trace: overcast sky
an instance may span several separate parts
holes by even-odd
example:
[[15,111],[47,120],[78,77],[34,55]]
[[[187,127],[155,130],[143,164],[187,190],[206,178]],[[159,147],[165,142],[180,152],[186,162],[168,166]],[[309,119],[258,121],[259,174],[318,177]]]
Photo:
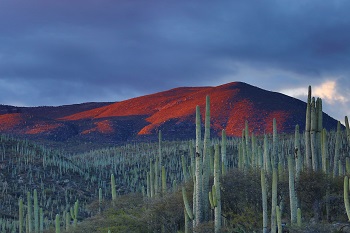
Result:
[[223,0],[219,1],[205,0],[197,1],[139,0],[0,0],[0,103],[21,106],[57,105],[96,101],[117,101],[181,86],[189,86],[218,85],[234,81],[242,81],[268,90],[281,92],[305,100],[308,85],[312,85],[316,96],[322,97],[324,101],[324,110],[332,116],[343,121],[344,115],[350,115],[350,17],[350,1],[344,0],[323,1],[317,0],[296,0],[292,1],[280,0]]

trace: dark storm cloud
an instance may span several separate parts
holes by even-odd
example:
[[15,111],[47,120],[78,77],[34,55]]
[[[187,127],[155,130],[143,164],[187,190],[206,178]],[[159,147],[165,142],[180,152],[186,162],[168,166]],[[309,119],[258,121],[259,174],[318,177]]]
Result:
[[43,1],[5,0],[0,2],[0,85],[0,98],[2,103],[18,103],[26,105],[51,105],[73,103],[87,101],[113,101],[180,86],[211,85],[232,76],[232,81],[238,80],[245,81],[255,80],[255,85],[266,84],[266,78],[244,78],[239,75],[242,70],[241,63],[245,67],[264,70],[265,67],[295,74],[282,81],[282,75],[271,73],[271,90],[280,87],[282,83],[305,83],[298,75],[312,79],[321,78],[325,75],[349,75],[350,17],[347,11],[350,5],[347,1],[237,1],[109,1],[105,0],[71,1]]

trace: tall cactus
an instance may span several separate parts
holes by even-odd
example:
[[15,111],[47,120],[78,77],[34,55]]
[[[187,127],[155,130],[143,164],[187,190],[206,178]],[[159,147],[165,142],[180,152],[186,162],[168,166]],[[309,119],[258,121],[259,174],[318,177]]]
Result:
[[154,182],[154,172],[152,160],[150,160],[150,168],[149,173],[150,189],[150,196],[151,198],[154,197],[155,193]]
[[113,204],[116,200],[116,192],[115,179],[114,174],[111,174],[111,185],[112,199]]
[[317,145],[318,163],[318,169],[321,169],[322,167],[322,157],[320,158],[322,151],[321,143],[322,139],[323,123],[323,113],[322,100],[321,98],[317,98],[316,104],[317,114],[317,125],[318,123],[316,135],[317,141]]
[[27,214],[28,228],[29,232],[32,232],[33,228],[32,227],[32,205],[31,198],[31,194],[28,190],[27,195]]
[[316,138],[317,126],[318,126],[317,119],[317,112],[316,108],[315,99],[316,98],[312,97],[311,106],[311,128],[310,135],[311,149],[312,165],[312,169],[315,171],[319,170],[318,169],[317,144]]
[[71,217],[69,210],[68,213],[67,211],[65,217],[66,225],[65,223],[66,229],[66,231],[68,231],[70,227],[70,223]]
[[162,195],[164,196],[166,193],[167,188],[166,181],[166,173],[165,168],[166,167],[162,166],[162,170],[161,175],[162,173],[161,178],[162,176],[161,182],[162,180],[161,184],[162,182]]
[[185,209],[184,207],[185,223],[185,233],[189,233],[190,229],[189,222],[191,219],[193,222],[194,218],[193,213],[191,208],[190,207],[187,196],[186,191],[184,185],[182,188],[182,193]]
[[294,158],[291,154],[288,158],[288,162],[289,178],[289,191],[290,203],[291,219],[291,223],[292,225],[296,223],[297,221],[297,201],[295,187],[295,178],[294,169],[295,165],[294,164]]
[[336,139],[335,150],[334,154],[334,158],[333,165],[334,165],[333,170],[333,177],[338,176],[339,172],[339,152],[340,148],[341,134],[341,125],[339,121],[338,122],[337,126]]
[[161,181],[162,163],[162,132],[163,131],[159,130],[158,135],[158,156],[155,161],[154,170],[154,194],[157,195],[161,193]]
[[283,229],[282,228],[281,211],[281,208],[278,206],[276,206],[276,211],[277,223],[278,233],[282,233]]
[[158,153],[159,167],[161,168],[163,166],[162,161],[162,132],[163,131],[159,130],[158,135],[158,141],[159,139],[158,146]]
[[40,233],[43,233],[44,225],[44,217],[43,210],[41,207],[39,210],[40,216],[40,220],[39,229]]
[[23,200],[21,197],[19,200],[19,233],[22,233],[24,228],[23,222],[24,224],[23,216],[24,212],[23,211]]
[[56,214],[55,223],[55,230],[56,228],[55,232],[57,233],[60,233],[60,218],[59,214]]
[[345,116],[345,120],[346,132],[348,142],[350,143],[350,130],[348,118],[349,117]]
[[264,145],[263,143],[264,149],[264,155],[263,153],[264,160],[264,164],[265,170],[268,172],[266,173],[271,173],[272,168],[271,163],[271,158],[269,152],[267,136],[265,133],[264,138]]
[[[209,154],[210,146],[210,98],[208,94],[206,97],[205,125],[204,140],[203,156],[203,160],[202,169],[203,169],[202,182],[203,182],[202,187],[203,196],[206,196],[209,191],[209,181],[210,171],[209,167],[210,161],[210,152]],[[204,221],[208,221],[209,219],[209,201],[207,198],[203,198],[203,217]]]
[[201,145],[201,127],[200,110],[199,106],[196,106],[196,157],[195,161],[196,165],[195,176],[195,194],[194,198],[195,212],[195,218],[193,222],[194,227],[198,226],[199,224],[203,222],[203,213],[202,182],[202,166]]
[[73,220],[73,226],[76,227],[77,225],[78,212],[79,208],[79,204],[78,200],[77,200],[74,205],[74,210],[71,206],[70,213]]
[[295,128],[295,135],[294,150],[294,154],[296,161],[296,168],[295,179],[298,180],[299,180],[299,176],[302,169],[302,164],[303,162],[301,154],[300,140],[299,125],[296,125]]
[[227,141],[226,132],[223,128],[222,133],[222,137],[221,152],[222,168],[222,175],[225,175],[227,171],[228,168],[226,156],[227,146]]
[[188,181],[187,168],[186,164],[185,157],[183,154],[181,157],[181,162],[183,177],[184,182],[187,182]]
[[34,189],[34,225],[35,233],[38,233],[39,231],[39,214],[38,197],[37,191],[38,190]]
[[326,129],[323,129],[322,132],[321,148],[322,162],[322,169],[325,174],[328,174],[329,170],[329,160],[328,151],[327,144],[328,146],[327,137],[327,133]]
[[261,166],[259,158],[257,157],[258,151],[257,152],[258,148],[256,138],[254,134],[255,133],[252,133],[251,138],[251,158],[252,156],[251,164],[252,166],[257,167]]
[[262,198],[263,216],[263,233],[267,233],[268,231],[267,226],[268,228],[268,218],[267,201],[267,192],[266,175],[265,171],[263,167],[261,167],[261,180]]
[[272,188],[271,217],[271,232],[274,233],[276,232],[276,228],[277,220],[276,216],[277,196],[277,189],[278,179],[277,174],[278,164],[277,147],[278,145],[277,140],[277,125],[275,117],[273,120],[273,136],[272,155],[273,164],[272,175]]
[[249,125],[247,119],[245,122],[245,131],[244,129],[245,137],[246,154],[247,167],[253,163],[251,163],[252,161],[252,153],[250,145],[249,130]]
[[154,194],[157,196],[159,193],[159,172],[160,174],[159,167],[159,162],[158,158],[155,159],[154,170]]
[[311,86],[309,86],[308,89],[307,107],[306,112],[305,132],[305,153],[306,165],[308,169],[311,169],[312,165],[311,145],[310,130],[311,132]]
[[102,194],[102,188],[99,188],[99,213],[101,213],[102,209],[102,203],[103,199]]
[[148,171],[146,175],[147,175],[146,184],[147,182],[147,189],[146,194],[147,192],[147,197],[150,198],[151,196],[151,187],[150,174]]
[[241,146],[242,152],[242,158],[243,168],[246,169],[247,169],[249,164],[248,165],[248,161],[247,150],[245,136],[246,138],[245,129],[243,129],[242,132]]
[[214,225],[215,233],[219,233],[221,230],[221,196],[220,189],[221,191],[220,176],[220,151],[219,152],[220,149],[218,144],[216,144],[215,147],[214,166],[214,177],[215,197],[215,201],[216,205],[214,211],[215,218],[214,223]]
[[277,172],[277,168],[274,167],[272,170],[272,200],[271,205],[272,203],[271,212],[271,233],[276,233],[276,229],[277,219],[276,215],[277,197],[277,178],[278,180]]
[[273,138],[272,151],[272,155],[273,165],[277,170],[279,160],[278,149],[278,141],[277,124],[275,117],[273,120]]
[[299,207],[297,210],[297,226],[300,227],[302,226],[302,215],[301,210]]

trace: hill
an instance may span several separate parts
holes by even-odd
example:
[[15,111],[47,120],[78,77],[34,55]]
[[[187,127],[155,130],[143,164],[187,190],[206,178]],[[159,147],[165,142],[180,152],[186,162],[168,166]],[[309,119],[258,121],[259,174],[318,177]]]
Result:
[[[225,128],[228,136],[240,136],[246,120],[248,121],[250,130],[256,134],[271,133],[272,129],[272,119],[276,117],[279,132],[293,133],[295,125],[299,124],[302,130],[305,126],[305,117],[306,103],[280,93],[268,91],[242,82],[234,82],[214,87],[182,87],[119,102],[107,103],[88,103],[51,107],[44,106],[40,107],[28,107],[0,106],[0,133],[4,133],[31,138],[65,142],[69,141],[80,142],[109,142],[114,143],[130,141],[155,139],[159,128],[167,139],[185,139],[194,137],[195,119],[195,108],[198,104],[201,108],[202,118],[204,122],[205,97],[210,94],[211,102],[211,112],[212,135],[217,135]],[[336,126],[336,120],[323,113],[324,127],[333,130]]]

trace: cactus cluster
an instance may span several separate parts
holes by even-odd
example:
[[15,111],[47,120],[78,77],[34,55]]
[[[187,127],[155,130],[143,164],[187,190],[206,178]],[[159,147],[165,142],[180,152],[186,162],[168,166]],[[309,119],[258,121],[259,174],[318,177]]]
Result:
[[[0,136],[0,161],[6,165],[3,169],[6,173],[7,183],[11,183],[10,187],[4,182],[0,194],[3,199],[4,209],[13,216],[19,216],[13,221],[0,218],[0,227],[6,232],[23,232],[27,229],[33,232],[40,232],[51,227],[59,230],[78,226],[78,220],[102,211],[103,202],[111,200],[117,204],[117,195],[134,192],[143,193],[145,201],[151,202],[167,196],[173,190],[176,194],[177,188],[181,184],[184,204],[184,227],[187,232],[195,230],[202,224],[214,220],[215,232],[226,226],[221,207],[221,181],[231,170],[238,169],[247,173],[256,169],[260,169],[263,232],[281,230],[280,218],[288,214],[291,225],[302,226],[301,210],[304,210],[297,195],[296,186],[303,171],[320,171],[335,178],[350,173],[350,161],[347,155],[349,151],[350,132],[347,116],[345,119],[346,131],[344,132],[339,121],[336,132],[328,132],[322,128],[322,101],[311,97],[311,88],[309,88],[305,132],[300,132],[300,127],[296,126],[294,135],[281,136],[277,131],[278,123],[274,118],[272,135],[254,135],[254,129],[249,128],[248,121],[245,122],[241,138],[226,137],[226,131],[222,130],[221,138],[210,137],[210,100],[208,95],[206,102],[204,125],[204,137],[202,137],[202,120],[199,106],[196,107],[196,139],[188,141],[163,141],[160,129],[158,143],[136,143],[90,151],[85,153],[70,155],[6,136]],[[284,194],[280,190],[280,182],[284,175],[288,178],[289,189]],[[344,179],[344,202],[348,214],[348,179]],[[89,211],[86,204],[98,199],[98,208]],[[193,193],[186,191],[185,183],[193,185]],[[15,191],[20,194],[20,198],[9,195]],[[210,186],[211,177],[214,185]],[[286,202],[291,205],[286,208]],[[84,190],[79,193],[76,189]],[[66,191],[62,188],[68,186]],[[80,193],[90,193],[85,195]]]

